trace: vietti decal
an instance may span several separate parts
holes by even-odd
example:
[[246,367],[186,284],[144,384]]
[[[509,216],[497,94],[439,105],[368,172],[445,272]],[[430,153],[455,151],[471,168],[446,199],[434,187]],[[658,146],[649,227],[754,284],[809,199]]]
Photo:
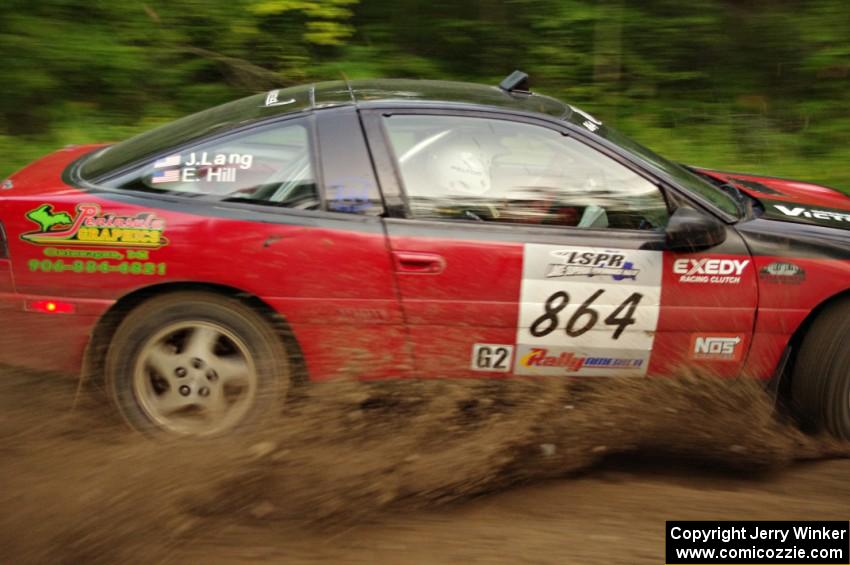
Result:
[[44,204],[26,214],[27,219],[38,225],[39,229],[21,234],[20,239],[36,245],[65,246],[71,245],[100,246],[104,247],[157,249],[168,244],[168,240],[164,237],[165,220],[157,216],[152,212],[141,212],[134,216],[126,216],[102,212],[99,204],[79,204],[76,208],[76,214],[56,211],[52,204]]
[[800,207],[788,207],[783,205],[775,204],[772,206],[787,217],[805,218],[815,220],[824,220],[834,222],[850,222],[850,213],[840,211],[819,209]]

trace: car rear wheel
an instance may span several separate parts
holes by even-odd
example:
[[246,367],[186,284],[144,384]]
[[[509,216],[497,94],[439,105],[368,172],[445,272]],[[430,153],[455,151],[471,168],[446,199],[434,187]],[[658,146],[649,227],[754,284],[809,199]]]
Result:
[[824,310],[814,321],[804,338],[793,369],[791,388],[793,406],[804,427],[813,432],[825,431],[839,438],[850,440],[850,346],[850,299],[844,299]]
[[184,436],[206,436],[223,434],[259,421],[272,414],[290,381],[286,353],[274,330],[257,312],[235,299],[205,292],[177,292],[150,299],[133,310],[119,326],[108,349],[106,364],[107,388],[114,403],[123,417],[132,427],[145,432],[161,432]]

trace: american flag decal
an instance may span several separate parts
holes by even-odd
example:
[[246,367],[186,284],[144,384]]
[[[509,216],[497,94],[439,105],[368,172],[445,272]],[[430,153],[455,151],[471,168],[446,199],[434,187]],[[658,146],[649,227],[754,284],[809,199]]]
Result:
[[181,157],[178,153],[174,155],[168,156],[158,160],[153,164],[154,168],[161,168],[168,167],[177,166],[181,164]]
[[152,184],[164,183],[179,182],[180,180],[180,169],[173,169],[171,170],[154,172],[150,180]]

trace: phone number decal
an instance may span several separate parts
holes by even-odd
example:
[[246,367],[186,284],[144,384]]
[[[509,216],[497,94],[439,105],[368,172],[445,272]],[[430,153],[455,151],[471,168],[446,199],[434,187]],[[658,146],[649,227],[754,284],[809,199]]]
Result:
[[162,276],[166,275],[167,265],[161,262],[123,261],[116,263],[104,260],[99,261],[93,260],[75,260],[71,261],[60,259],[32,259],[27,262],[30,272],[53,272],[60,273],[67,272],[91,274],[111,274],[116,273],[120,274]]

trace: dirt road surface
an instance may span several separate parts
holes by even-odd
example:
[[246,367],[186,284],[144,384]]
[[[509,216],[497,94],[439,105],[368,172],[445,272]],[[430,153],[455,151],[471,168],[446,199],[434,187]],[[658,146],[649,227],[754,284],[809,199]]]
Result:
[[257,433],[223,440],[153,442],[125,430],[91,393],[77,398],[74,383],[54,377],[1,369],[0,386],[0,563],[458,563],[662,563],[664,522],[669,519],[849,519],[850,515],[850,463],[845,446],[806,436],[774,416],[770,400],[749,380],[720,381],[689,376],[677,381],[533,382],[500,383],[427,381],[369,385],[345,382],[315,388]]
[[847,520],[850,513],[849,461],[837,461],[795,465],[781,472],[747,478],[746,473],[723,473],[680,465],[672,467],[663,463],[619,461],[577,478],[554,480],[455,504],[437,511],[386,515],[377,520],[364,522],[337,533],[323,534],[280,525],[242,524],[197,539],[176,551],[167,562],[180,563],[209,559],[222,563],[284,562],[371,563],[553,563],[600,564],[623,563],[663,563],[665,519],[715,520],[720,519],[818,519]]

